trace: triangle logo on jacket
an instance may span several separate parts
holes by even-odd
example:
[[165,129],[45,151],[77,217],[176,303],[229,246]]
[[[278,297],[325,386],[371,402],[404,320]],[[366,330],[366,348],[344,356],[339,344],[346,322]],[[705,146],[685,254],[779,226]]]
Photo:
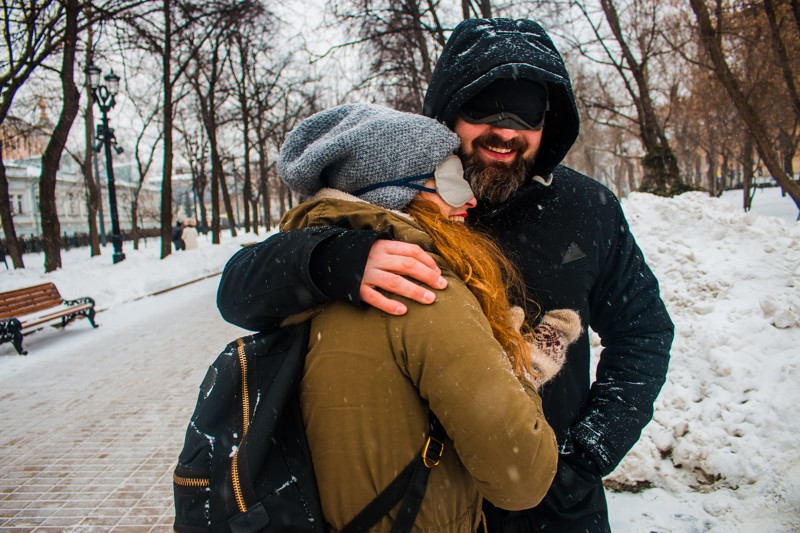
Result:
[[564,265],[587,257],[586,253],[582,251],[577,244],[573,242],[570,245],[562,259],[562,265]]

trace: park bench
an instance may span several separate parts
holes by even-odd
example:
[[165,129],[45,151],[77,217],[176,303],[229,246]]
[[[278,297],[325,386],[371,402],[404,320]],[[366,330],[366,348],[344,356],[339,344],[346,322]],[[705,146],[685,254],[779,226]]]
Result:
[[28,330],[37,326],[60,320],[60,327],[65,326],[79,316],[86,316],[93,328],[98,327],[94,320],[95,312],[94,308],[95,303],[92,298],[86,297],[73,300],[64,300],[53,282],[5,292],[0,293],[0,343],[10,341],[20,355],[26,355],[28,351],[23,351],[22,346],[23,330]]

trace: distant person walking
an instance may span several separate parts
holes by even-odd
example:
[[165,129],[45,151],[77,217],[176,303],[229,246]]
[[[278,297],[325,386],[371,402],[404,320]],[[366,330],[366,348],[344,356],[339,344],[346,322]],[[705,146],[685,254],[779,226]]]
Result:
[[198,232],[196,228],[196,219],[191,218],[186,221],[185,226],[182,232],[181,237],[184,243],[184,246],[186,250],[196,249],[198,246]]
[[172,235],[172,241],[175,247],[176,251],[185,249],[185,245],[184,241],[182,237],[183,231],[183,226],[181,221],[179,220],[173,230]]

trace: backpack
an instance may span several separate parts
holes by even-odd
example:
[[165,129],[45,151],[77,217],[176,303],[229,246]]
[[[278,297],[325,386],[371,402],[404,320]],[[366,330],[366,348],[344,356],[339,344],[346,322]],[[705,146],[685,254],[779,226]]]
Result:
[[[228,344],[209,368],[201,384],[197,402],[173,476],[175,514],[174,529],[180,533],[219,532],[269,532],[323,533],[325,526],[297,390],[302,374],[307,350],[310,322],[306,321],[273,332],[253,334]],[[408,531],[413,524],[424,496],[429,470],[439,462],[446,434],[434,414],[430,411],[428,437],[419,455],[360,513],[341,531],[349,533],[366,531],[400,503],[392,531]]]

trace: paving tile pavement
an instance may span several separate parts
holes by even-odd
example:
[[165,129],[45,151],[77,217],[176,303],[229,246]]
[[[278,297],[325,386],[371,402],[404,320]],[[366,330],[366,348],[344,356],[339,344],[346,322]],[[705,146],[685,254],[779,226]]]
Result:
[[197,387],[208,365],[225,344],[243,332],[221,321],[213,301],[218,279],[212,279],[155,297],[124,305],[97,316],[101,327],[94,331],[82,320],[62,331],[44,331],[25,338],[28,360],[20,361],[8,344],[0,347],[0,519],[0,529],[7,531],[147,532],[172,531],[172,471],[183,440],[183,434],[196,399]]

